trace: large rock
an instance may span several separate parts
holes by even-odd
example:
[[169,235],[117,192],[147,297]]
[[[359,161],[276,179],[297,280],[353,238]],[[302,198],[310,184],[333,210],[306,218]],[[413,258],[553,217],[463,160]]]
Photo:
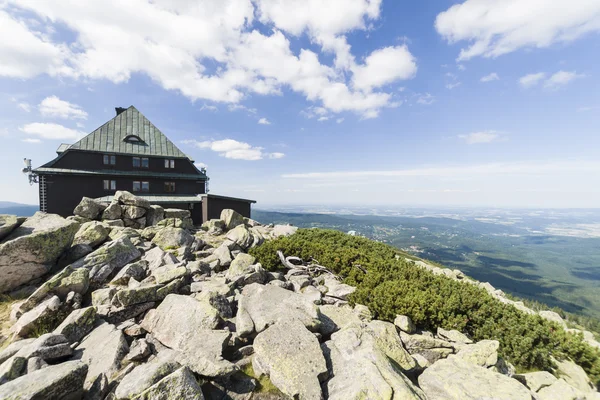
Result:
[[228,239],[240,246],[244,250],[249,248],[253,243],[253,237],[248,230],[245,225],[241,224],[229,231],[226,236]]
[[144,208],[131,205],[124,205],[126,206],[122,206],[123,216],[124,218],[134,220],[134,219],[138,219],[144,216],[146,212]]
[[83,197],[80,203],[76,207],[73,212],[74,215],[78,216],[92,220],[96,219],[104,210],[105,206],[88,197]]
[[31,310],[50,296],[55,295],[59,297],[62,301],[66,300],[67,296],[70,292],[74,292],[83,295],[87,292],[89,285],[89,271],[85,269],[80,269],[76,270],[71,267],[66,267],[47,281],[37,289],[23,302],[19,306],[16,315],[18,317]]
[[260,333],[254,340],[254,350],[255,354],[253,360],[254,370],[267,374],[274,385],[285,394],[293,398],[321,400],[322,396],[320,384],[327,376],[327,367],[318,341],[314,334],[307,330],[299,320],[291,319],[274,325]]
[[121,268],[141,256],[141,252],[134,246],[128,237],[124,236],[102,246],[82,259],[72,264],[73,268],[87,268],[90,272],[90,281],[93,286],[99,286],[105,283],[111,274],[116,270]]
[[180,352],[179,360],[183,364],[188,366],[196,373],[205,376],[215,377],[229,374],[236,370],[234,365],[223,359],[222,352],[231,335],[229,332],[215,330],[221,321],[217,311],[206,302],[200,302],[190,297],[171,294],[155,309],[147,313],[140,325],[163,345]]
[[254,272],[253,264],[254,264],[256,260],[254,256],[244,253],[239,253],[231,262],[230,266],[226,273],[227,279],[233,281],[242,276],[250,273]]
[[73,351],[66,337],[63,335],[55,333],[47,333],[35,339],[34,341],[23,347],[14,356],[26,359],[35,358],[50,362],[55,362],[66,357],[71,355]]
[[70,247],[74,236],[79,228],[79,224],[73,221],[69,221],[57,215],[37,212],[34,216],[30,217],[19,227],[15,229],[0,245],[0,293],[8,291],[43,275],[50,271],[62,253]]
[[148,261],[144,260],[139,260],[139,261],[129,264],[122,268],[112,280],[110,283],[113,285],[127,285],[131,277],[137,281],[142,281],[146,277],[146,273],[148,268]]
[[281,318],[296,319],[302,322],[305,327],[314,332],[318,331],[321,325],[319,311],[317,307],[308,297],[271,285],[261,285],[256,283],[244,287],[238,306],[238,311],[236,319],[237,332],[241,336],[249,335],[255,332],[259,333],[275,323]]
[[124,377],[115,390],[115,397],[120,400],[130,399],[141,393],[168,375],[180,368],[180,364],[175,360],[176,354],[169,350],[160,351],[158,356],[149,362],[137,366],[128,374]]
[[18,336],[25,337],[29,335],[39,328],[46,329],[50,325],[54,325],[55,321],[56,312],[61,305],[60,299],[56,296],[52,296],[21,316],[15,324],[11,327],[11,331]]
[[561,326],[563,329],[567,329],[567,327],[566,323],[560,315],[553,311],[547,310],[545,311],[539,311],[539,315],[543,318],[549,321],[554,322]]
[[438,361],[424,371],[418,378],[419,385],[429,400],[475,400],[484,399],[507,400],[531,400],[530,390],[515,380],[504,375],[493,372],[487,369],[464,361],[457,357],[452,357],[447,359]]
[[157,232],[152,241],[154,243],[158,245],[163,250],[180,248],[181,247],[191,245],[195,238],[185,229],[169,227],[165,227]]
[[275,225],[272,232],[272,236],[276,238],[282,236],[289,236],[295,234],[298,229],[299,228],[294,226],[288,225]]
[[554,376],[546,371],[536,371],[534,372],[514,375],[513,378],[517,380],[530,389],[531,391],[536,392],[543,388],[551,385],[558,380]]
[[380,346],[374,334],[359,324],[352,324],[333,334],[331,340],[321,345],[330,371],[331,378],[322,386],[329,400],[363,399],[404,399],[409,400],[425,399],[424,393],[408,379]]
[[319,308],[319,317],[322,323],[320,331],[323,335],[328,336],[337,331],[351,324],[360,324],[361,320],[356,312],[348,305],[341,306],[331,305],[321,305]]
[[153,285],[142,286],[131,289],[124,289],[117,292],[112,300],[112,304],[118,307],[125,307],[138,304],[156,301],[160,297],[157,291],[164,286],[157,284]]
[[150,202],[147,200],[136,196],[129,192],[125,191],[117,191],[114,196],[114,201],[124,205],[130,205],[139,207],[146,208],[146,209],[150,207]]
[[330,279],[325,279],[324,286],[326,286],[328,290],[326,294],[328,296],[338,298],[346,301],[349,295],[356,291],[356,287],[351,286],[346,284],[344,284],[333,278],[328,278]]
[[232,256],[230,251],[227,245],[223,244],[214,250],[213,255],[215,256],[219,259],[220,265],[220,266],[225,267],[231,266],[230,265],[232,261]]
[[591,400],[595,398],[587,396],[591,394],[579,390],[568,384],[563,378],[557,380],[552,384],[548,386],[542,388],[537,392],[538,400],[582,400],[587,399]]
[[23,376],[1,386],[0,387],[0,399],[7,399],[32,400],[53,399],[73,399],[80,398],[83,394],[83,385],[88,369],[87,365],[78,361],[69,361],[42,369]]
[[374,320],[369,322],[366,328],[366,333],[370,334],[374,339],[377,346],[383,352],[401,368],[403,372],[410,372],[417,366],[415,361],[404,347],[400,338],[397,332],[394,324],[387,322],[378,320]]
[[0,243],[6,237],[15,229],[19,226],[18,218],[14,215],[8,215],[0,214]]
[[557,377],[564,379],[568,384],[583,392],[593,392],[595,389],[588,376],[585,372],[582,367],[569,360],[553,360],[556,366],[556,373]]
[[139,395],[135,400],[163,400],[167,399],[190,400],[204,400],[202,389],[192,373],[188,368],[183,367],[162,379],[154,385]]
[[164,218],[178,218],[180,219],[191,218],[191,212],[188,210],[172,208],[168,208],[170,209],[164,209]]
[[397,315],[394,321],[394,325],[399,329],[404,332],[410,334],[412,334],[416,332],[416,328],[410,317],[402,315]]
[[79,359],[89,366],[89,370],[85,382],[85,388],[89,389],[94,383],[103,374],[110,380],[121,368],[121,362],[127,354],[129,350],[128,345],[122,332],[113,325],[103,322],[97,327],[87,336],[83,340],[75,349],[75,357]]
[[109,232],[101,222],[96,221],[93,221],[82,224],[80,228],[75,235],[73,241],[73,245],[83,244],[88,245],[94,248],[95,247],[103,243],[107,239]]
[[0,353],[0,364],[4,363],[4,362],[10,358],[18,352],[24,347],[32,343],[37,339],[31,338],[29,339],[25,339],[13,342],[4,348]]
[[401,331],[400,332],[401,339],[405,347],[411,355],[419,355],[428,361],[428,363],[433,363],[441,359],[446,357],[454,352],[453,345],[449,342],[421,334],[415,334],[411,335]]
[[70,315],[53,331],[55,333],[64,335],[69,342],[73,343],[78,342],[92,330],[96,319],[96,307],[87,307],[72,311]]
[[457,357],[467,362],[483,367],[489,367],[495,365],[498,360],[498,354],[499,342],[495,340],[483,340],[475,344],[466,346],[457,353]]
[[456,330],[447,330],[438,327],[437,332],[437,336],[442,339],[452,342],[467,344],[472,344],[473,342],[472,340],[462,333]]
[[146,225],[149,226],[154,226],[164,219],[164,208],[158,205],[152,205],[147,209],[146,214]]
[[121,219],[122,213],[122,209],[120,205],[116,202],[112,202],[103,212],[102,216],[102,220],[117,220]]
[[244,223],[244,217],[237,212],[231,209],[225,209],[221,211],[220,220],[224,221],[226,230],[230,230]]

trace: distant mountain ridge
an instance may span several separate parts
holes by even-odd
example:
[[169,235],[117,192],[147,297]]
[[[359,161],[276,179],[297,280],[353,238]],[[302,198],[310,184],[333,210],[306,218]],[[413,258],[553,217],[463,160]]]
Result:
[[38,205],[25,204],[13,202],[4,201],[0,201],[0,214],[11,214],[15,215],[29,217],[27,216],[31,216],[36,212],[40,210]]

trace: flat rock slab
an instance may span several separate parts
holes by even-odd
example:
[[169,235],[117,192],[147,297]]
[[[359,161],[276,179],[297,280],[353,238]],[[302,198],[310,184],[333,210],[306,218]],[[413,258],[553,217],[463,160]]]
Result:
[[87,365],[79,361],[70,361],[38,370],[23,376],[5,384],[0,386],[0,399],[35,400],[47,399],[80,398],[83,393],[83,385],[88,369]]
[[255,371],[259,370],[267,374],[275,386],[285,394],[293,398],[322,400],[322,392],[320,386],[320,381],[327,377],[327,367],[317,339],[300,321],[292,319],[287,321],[281,321],[258,334],[254,341],[254,350],[255,354],[253,360]]
[[164,345],[180,352],[178,360],[183,364],[188,366],[195,372],[201,375],[214,377],[232,373],[235,369],[233,364],[223,359],[222,352],[231,335],[228,331],[216,330],[221,321],[217,310],[207,302],[200,302],[189,296],[170,294],[165,299],[157,308],[148,312],[141,324],[144,329],[152,334],[154,338]]
[[89,366],[89,370],[85,383],[85,388],[89,389],[96,379],[102,374],[110,378],[121,369],[121,362],[129,350],[128,345],[122,332],[113,325],[106,323],[102,323],[92,331],[75,349],[75,357],[79,359]]
[[19,227],[13,230],[4,240],[0,246],[0,293],[8,291],[43,275],[47,273],[66,249],[70,247],[74,236],[80,225],[76,222],[67,220],[55,214],[37,213],[29,218]]
[[10,215],[0,214],[0,242],[12,232],[19,225],[18,220],[16,215]]
[[166,399],[189,400],[205,400],[200,386],[191,371],[187,368],[183,367],[162,379],[154,385],[139,395],[135,400],[161,400]]
[[429,400],[475,400],[488,398],[498,400],[531,400],[531,394],[529,389],[514,379],[462,360],[456,356],[447,359],[438,361],[424,371],[418,378],[419,385]]
[[176,356],[175,352],[168,350],[160,352],[156,358],[149,362],[136,367],[121,380],[115,391],[115,395],[117,399],[130,399],[141,393],[169,374],[180,368],[180,364],[175,360]]
[[411,382],[397,365],[386,353],[386,346],[373,335],[377,334],[360,324],[352,324],[333,334],[330,340],[322,345],[323,352],[330,370],[330,378],[323,386],[329,400],[363,399],[391,399],[422,400],[426,398],[422,391]]
[[321,325],[319,309],[308,297],[271,285],[252,284],[245,286],[239,301],[238,312],[236,319],[237,332],[242,336],[251,334],[255,332],[259,333],[275,323],[281,318],[292,319],[296,319],[302,322],[305,327],[314,332],[318,331]]

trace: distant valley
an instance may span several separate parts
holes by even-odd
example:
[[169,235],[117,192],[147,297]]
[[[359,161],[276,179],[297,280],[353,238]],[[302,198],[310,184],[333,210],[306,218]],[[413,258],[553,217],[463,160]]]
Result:
[[569,312],[600,318],[600,210],[552,210],[458,209],[438,210],[418,209],[320,207],[308,206],[285,209],[281,212],[254,210],[252,217],[263,223],[291,223],[303,228],[318,227],[350,232],[389,244],[419,257],[437,262],[451,268],[458,268],[477,280],[486,281],[510,294],[544,303],[552,307],[559,307]]

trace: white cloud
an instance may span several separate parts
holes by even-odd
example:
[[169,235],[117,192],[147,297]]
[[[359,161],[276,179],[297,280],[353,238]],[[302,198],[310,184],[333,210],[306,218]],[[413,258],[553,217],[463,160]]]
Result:
[[468,134],[464,134],[458,135],[458,138],[462,139],[468,144],[476,144],[489,143],[495,141],[500,137],[499,133],[492,131],[484,131],[480,132],[475,132]]
[[322,116],[318,118],[317,121],[322,122],[329,120],[329,117],[327,116]]
[[340,124],[341,123],[344,121],[344,118],[338,118],[336,121],[336,123]]
[[68,119],[87,119],[88,114],[78,105],[60,99],[56,96],[48,96],[39,105],[39,109],[42,116],[48,117]]
[[454,82],[452,83],[446,84],[446,88],[450,90],[454,89],[455,88],[460,86],[461,84],[461,82]]
[[201,106],[200,111],[204,111],[205,110],[213,112],[217,112],[218,110],[218,108],[216,106],[212,105],[207,105],[205,102],[202,107]]
[[30,112],[31,110],[31,105],[29,103],[25,102],[22,102],[17,104],[17,107],[26,112]]
[[207,141],[185,140],[182,143],[194,146],[201,149],[208,149],[218,153],[220,156],[231,159],[253,161],[260,160],[266,157],[271,158],[281,158],[285,155],[282,153],[265,153],[263,147],[254,147],[247,143],[238,141],[231,139],[225,139],[223,140]]
[[466,69],[466,67],[462,64],[458,64],[457,67],[460,71],[465,71]]
[[[406,46],[384,47],[372,51],[362,63],[357,62],[346,39],[347,34],[368,29],[380,18],[381,0],[307,0],[303,1],[249,0],[196,1],[142,0],[127,2],[116,0],[89,0],[84,3],[67,0],[44,2],[33,0],[5,0],[0,7],[0,36],[13,38],[0,44],[0,75],[27,78],[42,74],[90,81],[104,79],[116,83],[127,82],[134,73],[145,74],[165,89],[178,91],[191,100],[203,100],[237,105],[245,98],[253,94],[268,95],[283,95],[283,89],[289,89],[305,97],[308,101],[333,113],[351,111],[365,118],[377,116],[382,108],[396,106],[391,94],[375,89],[400,80],[412,78],[416,71],[416,62]],[[301,49],[292,51],[289,38],[307,33],[320,50]],[[65,44],[52,33],[59,27],[73,33]],[[255,16],[272,29],[263,35],[254,25]],[[336,56],[330,65],[321,63],[319,52],[332,53]],[[17,18],[22,14],[32,15],[25,23]],[[45,33],[35,31],[37,25],[49,27]],[[107,9],[119,10],[118,16],[106,13]]]
[[418,94],[417,101],[418,104],[425,105],[429,105],[433,104],[434,101],[435,103],[435,97],[429,93],[425,93],[423,94]]
[[500,79],[497,73],[494,72],[482,77],[480,80],[482,82],[488,82],[495,81]]
[[576,161],[524,162],[502,163],[494,163],[474,165],[449,165],[408,169],[369,171],[362,170],[356,171],[314,172],[308,173],[286,174],[281,175],[282,178],[291,179],[312,179],[335,180],[351,178],[396,177],[466,177],[513,175],[544,175],[551,176],[558,173],[600,173],[600,162],[596,161]]
[[405,45],[404,46],[388,47],[374,51],[365,60],[365,65],[354,67],[353,83],[354,87],[363,90],[368,91],[396,81],[401,79],[404,80],[412,78],[416,75],[417,69],[416,61]]
[[261,118],[258,120],[258,124],[266,125],[270,125],[272,123],[266,118]]
[[584,77],[584,75],[574,72],[562,71],[562,70],[552,75],[544,84],[544,87],[552,89],[555,89],[561,86],[563,86],[578,78]]
[[232,104],[228,106],[228,110],[232,112],[241,110],[244,111],[248,112],[250,114],[255,114],[257,113],[257,109],[255,108],[250,108],[241,104]]
[[586,112],[591,111],[596,109],[600,109],[600,107],[588,106],[582,106],[577,109],[578,112]]
[[28,123],[18,129],[28,135],[35,136],[45,139],[52,139],[77,140],[86,134],[84,132],[72,129],[59,124],[51,123]]
[[194,162],[194,164],[198,169],[207,168],[208,168],[208,165],[204,163],[200,162]]
[[543,72],[538,72],[540,73],[535,73],[529,74],[524,76],[519,79],[519,83],[525,88],[529,88],[534,86],[540,83],[546,76],[547,75]]
[[458,60],[467,60],[476,56],[495,57],[515,51],[522,48],[545,48],[555,43],[570,42],[590,32],[600,32],[600,2],[593,0],[553,0],[550,7],[547,0],[466,0],[460,4],[456,4],[438,15],[435,22],[435,28],[449,43],[468,42],[468,47],[462,48]]
[[21,140],[22,142],[36,144],[41,143],[41,141],[40,139],[32,138],[26,138]]
[[6,128],[0,128],[0,137],[7,137],[9,136],[8,131],[8,129]]
[[576,73],[575,71],[571,72],[562,70],[555,73],[546,80],[546,73],[542,72],[529,74],[524,76],[519,79],[519,83],[525,88],[530,88],[539,84],[544,80],[544,87],[548,89],[557,89],[562,86],[564,86],[576,79],[585,77],[585,75]]

